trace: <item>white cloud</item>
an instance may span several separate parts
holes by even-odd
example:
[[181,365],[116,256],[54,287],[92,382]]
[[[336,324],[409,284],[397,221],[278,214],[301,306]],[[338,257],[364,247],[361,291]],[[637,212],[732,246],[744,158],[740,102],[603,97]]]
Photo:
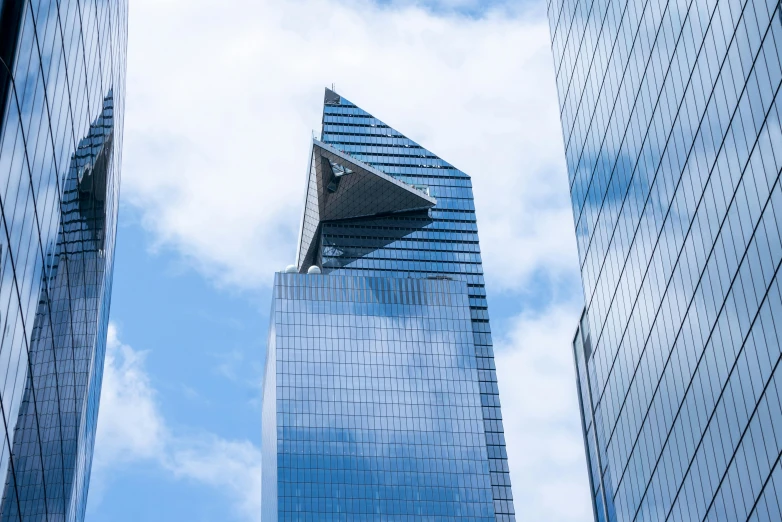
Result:
[[[339,92],[473,176],[486,270],[496,288],[521,288],[539,268],[556,277],[574,267],[575,254],[547,23],[542,10],[511,13],[499,8],[479,18],[432,12],[409,3],[384,7],[367,0],[226,0],[217,11],[208,0],[139,0],[131,3],[123,196],[141,211],[143,221],[162,248],[173,248],[219,284],[248,288],[270,285],[272,272],[292,261],[302,209],[309,132],[320,132],[323,87],[335,82]],[[440,5],[470,7],[476,2],[446,0]]]
[[90,496],[91,504],[100,503],[103,494],[117,468],[142,461],[155,463],[175,477],[200,483],[214,488],[231,499],[237,515],[243,520],[257,521],[260,511],[260,450],[250,442],[243,440],[226,440],[208,433],[182,435],[168,427],[156,401],[156,394],[144,367],[144,353],[120,342],[115,325],[111,324],[109,330],[95,452],[93,485]]
[[548,520],[554,522],[587,522],[592,520],[592,510],[589,497],[588,478],[581,429],[572,352],[567,349],[572,339],[580,310],[578,306],[561,305],[537,314],[524,314],[516,318],[508,336],[497,341],[496,362],[516,512],[518,520]]
[[233,500],[236,512],[241,515],[243,520],[255,521],[259,519],[261,507],[261,459],[260,450],[249,441],[230,441],[214,436],[207,436],[195,440],[179,441],[173,445],[174,449],[165,462],[165,466],[178,477],[196,481],[213,487],[225,493]]
[[116,325],[110,324],[108,334],[98,429],[97,441],[100,451],[96,452],[95,463],[98,467],[119,461],[159,456],[163,450],[163,442],[167,435],[165,426],[155,401],[155,392],[144,369],[145,352],[138,352],[118,341]]

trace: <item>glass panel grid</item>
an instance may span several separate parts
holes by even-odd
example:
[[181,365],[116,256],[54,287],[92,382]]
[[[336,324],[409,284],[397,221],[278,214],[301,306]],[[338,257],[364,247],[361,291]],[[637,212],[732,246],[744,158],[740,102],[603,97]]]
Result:
[[78,5],[76,1],[0,1],[0,57],[5,65],[0,65],[0,308],[0,403],[4,430],[0,451],[0,470],[4,484],[0,516],[3,521],[80,521],[84,519],[96,425],[107,332],[118,202],[123,121],[127,2],[110,0]]
[[277,456],[264,454],[264,474],[270,464],[276,464],[279,520],[288,520],[450,520],[494,521],[492,493],[466,285],[461,282],[344,276],[277,274],[273,309],[274,329]]
[[782,239],[780,234],[782,147],[780,92],[782,84],[782,21],[779,0],[636,1],[586,0],[551,0],[548,7],[573,210],[586,305],[574,346],[596,520],[621,521],[660,520],[779,520],[779,490],[773,478],[779,474],[782,425],[779,319],[782,308],[778,274],[782,256]]

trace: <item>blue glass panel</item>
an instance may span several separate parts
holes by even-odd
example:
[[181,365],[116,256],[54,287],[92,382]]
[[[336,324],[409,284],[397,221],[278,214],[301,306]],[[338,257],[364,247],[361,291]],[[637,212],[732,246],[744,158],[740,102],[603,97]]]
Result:
[[122,0],[90,3],[4,0],[0,5],[0,194],[0,408],[4,431],[0,451],[0,471],[4,479],[0,518],[4,521],[83,521],[85,512],[95,434],[107,332],[119,190],[125,64],[127,3]]
[[277,274],[264,395],[264,496],[273,501],[263,504],[265,520],[448,520],[495,521],[490,471],[466,284],[457,281],[326,275]]
[[780,231],[782,148],[780,89],[782,78],[782,19],[778,0],[632,1],[624,2],[551,0],[548,7],[571,194],[586,308],[575,344],[583,424],[598,521],[775,519],[767,499],[780,495],[770,492],[782,449],[782,417],[779,392],[780,337],[777,327],[782,307],[778,275],[782,254]]

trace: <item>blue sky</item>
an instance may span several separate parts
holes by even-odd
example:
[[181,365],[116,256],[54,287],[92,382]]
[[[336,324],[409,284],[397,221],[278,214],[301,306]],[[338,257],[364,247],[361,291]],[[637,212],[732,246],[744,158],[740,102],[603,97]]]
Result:
[[87,521],[260,521],[260,397],[272,273],[291,262],[302,208],[307,147],[311,132],[319,130],[323,87],[335,83],[337,91],[473,176],[514,492],[520,520],[583,522],[592,520],[569,344],[582,303],[544,4],[439,0],[426,5],[403,1],[373,3],[362,0],[226,0],[218,12],[208,0],[134,0],[131,5],[122,199],[116,256],[110,335]]

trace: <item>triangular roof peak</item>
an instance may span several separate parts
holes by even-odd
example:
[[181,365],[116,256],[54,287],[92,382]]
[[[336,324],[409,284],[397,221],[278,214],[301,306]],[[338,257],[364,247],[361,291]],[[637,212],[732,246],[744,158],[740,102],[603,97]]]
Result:
[[341,96],[331,89],[325,88],[324,102],[324,106],[329,105],[339,105],[341,102]]
[[[351,145],[343,142],[340,131],[333,144],[334,136],[330,136],[327,127],[350,125],[352,136],[364,135],[371,138],[393,138],[394,142],[376,143],[380,146],[400,149],[401,156],[408,156],[412,159],[425,158],[421,163],[400,162],[400,165],[412,167],[433,167],[433,171],[427,174],[470,177],[467,174],[457,169],[452,165],[383,121],[338,93],[332,88],[325,88],[321,135],[321,141],[331,144],[336,148],[343,150]],[[380,165],[375,165],[371,159],[365,158],[363,154],[359,154],[365,162],[393,176],[399,175]],[[329,110],[329,107],[339,107],[351,109],[346,114],[339,111]],[[354,117],[359,125],[341,120],[346,117],[350,119]],[[350,137],[349,142],[358,145],[354,137]],[[439,169],[448,169],[447,174]],[[334,120],[339,117],[339,124]]]

